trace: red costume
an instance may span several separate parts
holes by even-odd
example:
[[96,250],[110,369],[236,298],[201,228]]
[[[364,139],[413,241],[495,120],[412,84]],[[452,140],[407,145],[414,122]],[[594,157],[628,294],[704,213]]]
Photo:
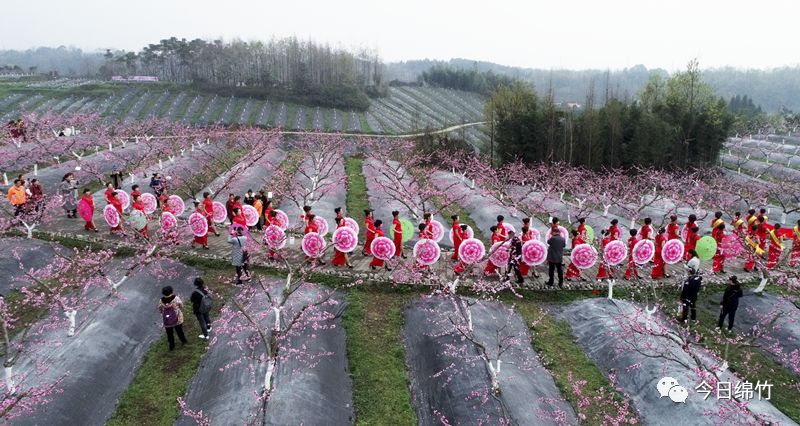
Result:
[[[608,279],[612,277],[613,271],[611,266],[606,265],[605,261],[601,261],[596,277],[597,280]],[[607,244],[614,240],[609,233],[602,241],[602,249],[604,250]]]
[[[92,211],[93,214],[94,211],[94,202],[92,196],[88,194],[83,194],[82,198],[90,207]],[[93,221],[90,217],[90,221],[86,221],[84,228],[88,231],[92,231],[96,229],[93,223]]]
[[745,223],[742,219],[738,218],[734,218],[731,223],[731,224],[733,228],[733,232],[737,235],[742,235],[742,234],[744,227],[744,223]]
[[724,268],[725,255],[722,253],[721,244],[725,236],[724,231],[716,228],[712,231],[712,236],[715,240],[717,244],[717,249],[716,253],[713,258],[712,263],[712,271],[716,273],[717,272],[722,272]]
[[625,279],[629,279],[633,277],[640,278],[638,274],[637,266],[633,260],[633,249],[638,239],[634,236],[630,236],[628,240],[628,267],[624,275]]
[[240,211],[239,215],[234,216],[233,219],[233,224],[238,224],[247,229],[246,219],[241,211]]
[[[194,244],[199,244],[202,246],[207,246],[208,242],[208,230],[202,237],[195,236],[193,240]],[[198,206],[195,212],[205,215],[206,215],[204,206]]]
[[362,252],[366,255],[371,255],[371,244],[374,240],[376,231],[374,225],[374,219],[370,217],[366,217],[365,220],[366,231],[366,235],[365,244]]
[[577,228],[578,235],[584,242],[588,240],[588,237],[586,228],[585,224],[581,223]]
[[433,237],[433,232],[431,224],[431,219],[427,219],[426,218],[424,231],[422,232],[420,238],[423,239],[432,239]]
[[[132,207],[133,209],[141,211],[146,216],[143,203],[141,200],[138,200],[133,203]],[[149,232],[147,224],[145,224],[145,227],[141,230],[139,232],[143,237],[148,238],[149,238]]]
[[609,228],[609,234],[611,238],[611,240],[617,240],[621,239],[621,233],[618,227],[617,226],[612,224]]
[[668,240],[679,239],[680,237],[679,232],[680,234],[680,228],[677,222],[670,222],[667,226],[666,231]]
[[[454,273],[458,274],[464,271],[467,266],[461,261],[459,256],[456,267],[454,269]],[[458,234],[461,241],[466,240],[468,237],[467,231],[462,231],[459,227]],[[520,269],[522,272],[522,267],[523,263],[520,263]],[[455,251],[456,255],[458,255],[458,250]],[[524,266],[527,268],[527,265]]]
[[[523,261],[520,261],[518,266],[522,276],[527,276],[530,269],[530,266]],[[532,234],[529,229],[528,233],[523,233],[520,239],[523,245],[528,241],[532,240],[533,238]]]
[[116,198],[117,197],[111,196],[110,203],[117,211],[119,213],[120,217],[120,224],[117,226],[112,228],[111,231],[120,231],[122,228],[122,213],[123,211],[121,201]]
[[768,232],[770,243],[768,255],[767,268],[770,269],[775,268],[777,265],[781,255],[784,248],[782,241],[782,237],[773,229]]
[[[374,256],[370,264],[371,267],[379,268],[384,266],[384,261]],[[375,228],[374,230],[375,234],[375,238],[384,236],[384,234],[383,230],[379,228]]]
[[[569,280],[580,277],[580,271],[571,261],[566,272],[565,279]],[[573,250],[577,245],[583,244],[585,241],[579,236],[577,236],[572,239],[572,246]]]
[[454,246],[454,251],[451,257],[452,260],[458,260],[458,252],[460,245],[462,241],[460,225],[457,220],[453,222],[452,229],[453,238]]
[[693,228],[689,228],[687,234],[685,244],[684,259],[687,260],[691,259],[691,255],[689,253],[690,250],[694,250],[698,241],[700,237],[697,233],[693,231]]
[[104,193],[106,199],[109,204],[113,204],[113,195],[112,195],[115,190],[113,189],[107,189]]
[[651,234],[653,230],[651,226],[646,224],[641,226],[639,233],[640,239],[651,239]]
[[159,197],[162,210],[162,212],[168,212],[174,214],[175,214],[175,212],[171,205],[168,202],[169,196],[165,194],[163,194]]
[[401,256],[403,240],[402,239],[402,226],[400,221],[398,218],[394,218],[392,223],[393,231],[393,240],[395,247],[395,257]]
[[142,193],[138,190],[135,190],[130,193],[130,198],[133,199],[137,197],[137,196],[141,196]]
[[791,240],[792,242],[792,249],[790,257],[789,266],[794,267],[800,266],[800,226],[796,226],[793,228],[793,232]]
[[[334,256],[332,261],[332,265],[337,266],[342,266],[346,265],[345,253],[340,251],[334,246]],[[337,229],[345,226],[343,219],[337,227]]]
[[213,201],[209,198],[204,199],[201,213],[206,217],[208,226],[208,233],[216,233],[216,230],[213,225]]
[[497,228],[500,233],[500,235],[504,241],[508,236],[508,232],[505,227],[502,221],[497,223]]
[[748,250],[744,267],[747,271],[751,270],[755,267],[756,263],[756,255],[760,256],[764,251],[760,248],[761,244],[757,235],[752,229],[748,229],[747,234],[745,241],[747,245]]
[[664,278],[666,276],[665,269],[665,263],[662,257],[662,250],[663,246],[667,239],[663,234],[656,234],[655,239],[655,245],[654,264],[651,273],[651,278],[654,279]]
[[[485,275],[489,275],[495,273],[498,268],[489,260],[486,265],[484,272]],[[491,245],[493,246],[495,243],[504,241],[506,240],[496,233],[493,233],[491,237]]]

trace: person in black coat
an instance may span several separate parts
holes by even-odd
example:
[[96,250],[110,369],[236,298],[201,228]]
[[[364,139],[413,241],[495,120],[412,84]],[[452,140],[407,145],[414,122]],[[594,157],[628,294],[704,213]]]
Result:
[[698,275],[697,271],[693,269],[690,269],[689,274],[683,285],[680,297],[682,304],[682,310],[681,321],[685,323],[690,309],[691,311],[691,319],[696,321],[696,302],[702,283],[702,277]]
[[725,317],[728,316],[728,330],[732,329],[736,312],[738,308],[739,300],[743,295],[741,287],[737,276],[731,276],[729,280],[729,284],[724,293],[720,306],[721,309],[717,327],[722,328]]
[[547,259],[549,270],[549,279],[547,283],[548,286],[553,286],[554,280],[554,270],[557,270],[558,276],[558,284],[560,288],[563,284],[563,255],[566,242],[560,233],[557,226],[558,220],[554,217],[552,236],[547,241],[548,246]]
[[515,275],[517,284],[522,284],[524,280],[518,265],[521,260],[522,254],[522,244],[520,239],[516,236],[514,231],[509,231],[508,235],[510,247],[510,253],[506,275],[507,280],[512,269]]
[[208,297],[209,293],[205,287],[203,279],[197,276],[194,281],[195,289],[191,294],[190,299],[192,306],[192,310],[198,321],[202,334],[197,337],[203,339],[209,339],[209,333],[212,329],[210,325],[211,323],[208,312],[202,312],[201,305],[202,307],[202,301],[204,296]]

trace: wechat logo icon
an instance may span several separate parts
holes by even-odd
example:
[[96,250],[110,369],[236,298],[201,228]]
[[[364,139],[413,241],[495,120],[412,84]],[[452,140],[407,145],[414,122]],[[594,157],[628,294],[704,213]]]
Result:
[[661,398],[668,396],[673,402],[680,403],[685,403],[688,397],[688,393],[687,389],[679,385],[676,379],[669,377],[664,377],[658,381],[657,388]]

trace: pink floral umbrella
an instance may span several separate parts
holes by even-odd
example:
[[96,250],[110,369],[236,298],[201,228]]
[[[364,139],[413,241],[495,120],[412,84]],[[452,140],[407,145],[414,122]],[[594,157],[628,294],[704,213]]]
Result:
[[274,250],[278,250],[284,248],[286,244],[287,240],[284,230],[279,227],[275,225],[269,225],[265,230],[263,240],[270,248]]
[[314,222],[318,229],[318,233],[323,236],[323,237],[327,235],[329,230],[329,226],[327,220],[321,216],[315,216],[314,218]]
[[242,208],[242,212],[245,218],[246,223],[248,227],[255,226],[258,222],[259,218],[258,211],[253,206],[245,204]]
[[212,206],[212,221],[215,223],[220,224],[224,222],[227,217],[227,209],[223,203],[217,201],[213,201]]
[[490,256],[489,261],[497,267],[505,267],[508,263],[510,256],[510,244],[502,242],[496,242],[490,249]]
[[111,205],[106,205],[103,210],[103,216],[108,225],[113,228],[118,227],[121,221],[121,218],[117,210]]
[[185,204],[183,200],[177,195],[172,194],[168,197],[167,201],[171,209],[176,216],[180,216],[184,213],[185,209]]
[[545,262],[547,255],[547,245],[539,240],[535,239],[524,243],[522,249],[522,259],[528,266],[537,266]]
[[485,247],[483,242],[475,238],[470,238],[463,241],[459,247],[458,257],[461,261],[467,264],[473,264],[481,261],[485,254]]
[[395,252],[395,247],[393,241],[387,237],[378,237],[373,240],[370,246],[371,251],[373,256],[381,260],[388,261],[394,256]]
[[289,219],[285,212],[281,211],[283,210],[276,209],[274,211],[276,215],[274,219],[277,223],[272,222],[285,231],[287,228],[289,223]]
[[653,259],[655,252],[655,246],[653,240],[639,240],[634,246],[632,253],[632,258],[635,263],[639,265],[643,265],[649,263]]
[[149,193],[142,193],[139,198],[144,206],[144,212],[149,215],[154,213],[157,209],[157,202],[156,198],[153,194]]
[[[471,226],[467,225],[467,230],[466,230],[468,238],[473,238],[474,236],[474,232]],[[449,233],[449,238],[451,243],[455,244],[454,237],[454,233],[452,228],[450,228]]]
[[437,262],[440,256],[441,252],[439,245],[435,240],[427,239],[421,239],[415,244],[413,250],[413,257],[422,265],[428,266]]
[[604,259],[605,263],[611,266],[616,266],[623,262],[627,256],[628,250],[624,242],[618,240],[614,240],[607,244],[604,250]]
[[318,258],[324,251],[326,247],[326,243],[323,237],[319,234],[314,232],[309,233],[304,235],[301,245],[303,252],[309,257],[314,258]]
[[353,251],[357,247],[358,241],[358,233],[353,229],[345,226],[336,229],[333,234],[332,238],[334,247],[341,252],[347,253]]
[[207,234],[208,230],[208,225],[205,216],[199,213],[195,212],[190,215],[188,219],[188,223],[193,235],[201,237]]
[[[566,240],[568,239],[568,232],[565,227],[558,225],[559,234]],[[546,239],[549,240],[552,236],[552,227],[551,227],[546,234]]]
[[163,232],[167,232],[177,227],[178,223],[177,219],[173,213],[167,212],[163,212],[161,216],[161,229]]
[[360,228],[358,222],[353,219],[349,217],[344,217],[345,225],[346,226],[356,231],[357,235],[360,231]]
[[123,211],[128,209],[130,206],[130,202],[131,202],[129,194],[125,191],[120,189],[116,189],[115,191],[117,195],[116,195],[119,201],[121,202]]
[[518,235],[516,229],[513,225],[504,222],[503,224],[506,231],[506,233],[513,232]]
[[571,256],[571,262],[579,269],[583,270],[591,268],[597,262],[598,256],[596,249],[589,244],[580,244],[572,249]]
[[440,242],[443,238],[445,234],[445,228],[441,223],[436,220],[431,220],[430,223],[432,234],[432,240],[436,242],[436,243]]
[[531,227],[532,228],[529,228],[530,235],[531,233],[532,240],[539,240],[541,239],[541,235],[539,231],[536,229]]
[[672,240],[667,240],[662,247],[662,251],[661,256],[665,263],[670,265],[675,264],[679,262],[683,259],[684,251],[684,243],[679,239],[674,239]]
[[88,222],[92,220],[94,211],[93,207],[89,205],[89,203],[82,198],[81,198],[77,205],[78,209],[78,212],[82,219]]

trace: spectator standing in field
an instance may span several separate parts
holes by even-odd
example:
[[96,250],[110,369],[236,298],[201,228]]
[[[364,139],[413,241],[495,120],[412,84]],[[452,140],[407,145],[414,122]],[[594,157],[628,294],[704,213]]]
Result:
[[197,277],[194,281],[195,289],[190,296],[190,300],[192,304],[192,310],[198,321],[202,334],[197,337],[208,340],[209,336],[209,333],[212,329],[209,314],[210,311],[213,306],[213,300],[204,284],[203,278]]
[[72,173],[67,173],[62,179],[62,181],[59,186],[59,191],[64,203],[63,206],[68,218],[77,218],[77,202],[75,192],[77,189],[77,183]]
[[721,329],[726,315],[728,319],[728,330],[732,330],[736,312],[738,308],[739,300],[743,295],[743,293],[737,276],[731,276],[729,279],[729,284],[724,293],[720,306],[720,314],[717,327]]
[[680,296],[682,309],[681,322],[686,322],[690,309],[691,311],[691,320],[696,322],[696,305],[697,299],[702,283],[702,277],[698,275],[698,270],[690,266],[689,271],[689,277],[684,282]]
[[[32,203],[33,209],[36,213],[42,212],[44,201],[44,196],[43,189],[38,179],[32,179],[29,189],[30,193],[30,202]],[[73,200],[74,198],[74,192],[73,194]]]
[[184,334],[182,326],[184,319],[182,310],[183,306],[181,299],[173,293],[173,288],[170,286],[165,286],[162,290],[162,295],[158,307],[162,315],[162,321],[166,331],[169,345],[169,351],[174,350],[175,344],[174,335],[176,332],[182,344],[186,344],[187,340]]
[[240,227],[236,227],[230,234],[228,238],[228,242],[231,246],[231,264],[236,268],[237,284],[242,284],[242,282],[250,280],[248,262],[249,264],[249,254],[246,249],[246,245],[247,237],[243,236],[242,232],[244,228]]
[[558,277],[558,283],[559,287],[563,287],[563,254],[566,243],[564,239],[561,235],[557,227],[557,222],[554,221],[552,235],[547,242],[548,246],[547,257],[549,278],[547,284],[549,286],[553,286],[554,282],[554,273],[557,269]]
[[27,201],[27,195],[23,183],[20,179],[16,179],[13,184],[8,191],[7,198],[14,208],[14,215],[15,217],[22,213],[24,207]]
[[153,173],[149,186],[153,191],[154,194],[156,195],[157,203],[161,203],[161,196],[163,192],[164,188],[163,181],[158,173]]

